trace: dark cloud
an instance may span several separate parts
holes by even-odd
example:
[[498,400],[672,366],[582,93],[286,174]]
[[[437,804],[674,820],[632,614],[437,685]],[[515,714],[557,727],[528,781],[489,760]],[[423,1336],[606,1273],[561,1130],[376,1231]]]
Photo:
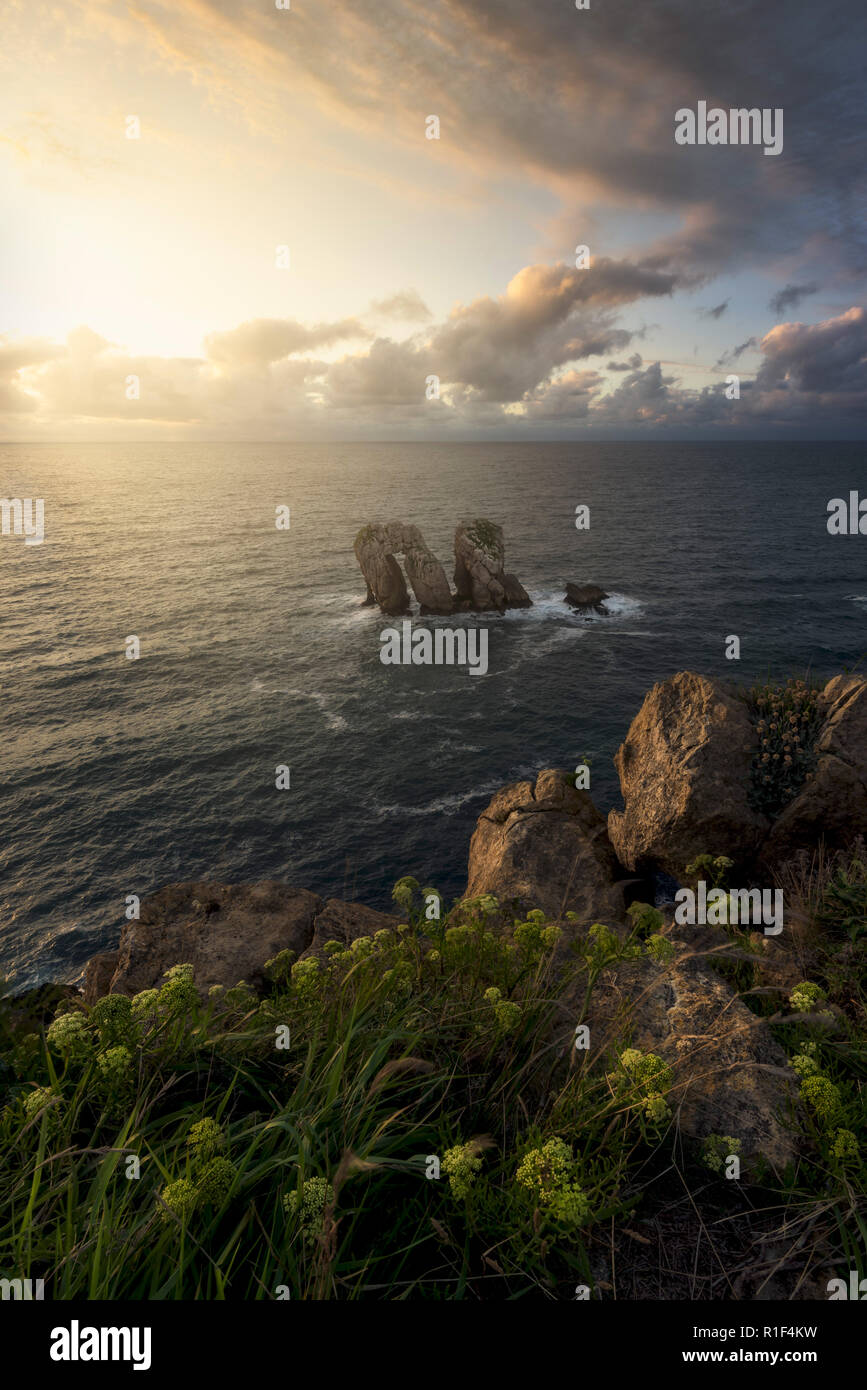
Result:
[[867,311],[861,307],[853,307],[840,316],[812,325],[798,323],[777,325],[762,339],[761,348],[765,359],[756,377],[756,388],[760,391],[781,387],[804,394],[814,393],[821,396],[862,395],[867,406]]
[[758,346],[758,339],[754,336],[751,337],[722,355],[717,361],[716,366],[718,367],[728,365],[735,361],[745,352],[749,349]]
[[606,370],[616,372],[634,371],[641,367],[643,360],[641,354],[636,352],[633,356],[626,361],[621,362],[609,361],[606,365]]
[[776,316],[782,316],[790,309],[795,307],[805,298],[817,292],[818,284],[811,283],[802,285],[788,284],[773,296],[769,302],[769,307]]
[[701,317],[719,320],[728,307],[729,299],[714,307],[705,309],[700,309],[697,311]]

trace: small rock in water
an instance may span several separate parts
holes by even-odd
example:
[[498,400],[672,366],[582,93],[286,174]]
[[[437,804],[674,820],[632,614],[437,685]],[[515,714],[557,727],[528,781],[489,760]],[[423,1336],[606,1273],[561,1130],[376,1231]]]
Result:
[[564,601],[574,608],[583,609],[591,609],[601,612],[607,612],[602,602],[610,596],[597,585],[578,585],[571,583],[567,583]]

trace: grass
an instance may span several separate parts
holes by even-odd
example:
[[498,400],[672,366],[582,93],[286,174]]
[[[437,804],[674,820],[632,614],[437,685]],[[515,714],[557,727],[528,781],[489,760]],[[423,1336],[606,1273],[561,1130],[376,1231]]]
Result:
[[[823,1113],[808,1107],[802,1118],[804,1158],[776,1190],[755,1176],[729,1183],[702,1163],[701,1145],[683,1144],[665,1099],[673,1075],[660,1060],[632,1049],[625,1034],[592,1066],[586,1050],[561,1046],[555,1022],[563,995],[589,1001],[601,971],[644,953],[663,959],[654,910],[636,906],[626,940],[600,925],[572,940],[537,912],[503,929],[496,899],[461,904],[439,922],[437,896],[405,878],[394,889],[406,923],[346,948],[330,942],[326,959],[295,963],[286,952],[269,964],[270,988],[262,1000],[242,985],[199,1000],[189,966],[176,966],[161,988],[128,1001],[112,995],[90,1008],[50,990],[0,1007],[0,1274],[44,1279],[53,1299],[572,1299],[580,1286],[596,1297],[726,1297],[756,1264],[756,1242],[775,1234],[803,1270],[865,1275],[864,943],[841,927],[811,976],[836,1014],[833,1028],[803,1012],[778,1033],[789,1052],[809,1057],[830,1086]],[[858,1153],[838,1157],[840,1129],[852,1133]]]

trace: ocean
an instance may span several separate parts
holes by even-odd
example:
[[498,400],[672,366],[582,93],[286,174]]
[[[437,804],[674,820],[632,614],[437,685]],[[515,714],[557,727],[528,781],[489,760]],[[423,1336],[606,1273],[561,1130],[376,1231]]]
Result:
[[[739,682],[851,669],[867,655],[867,538],[828,535],[827,503],[867,484],[864,444],[592,443],[562,444],[169,444],[3,445],[1,495],[45,499],[45,543],[0,536],[3,768],[0,814],[0,968],[19,988],[76,975],[90,955],[117,944],[128,893],[142,896],[176,880],[277,880],[387,909],[394,880],[408,872],[452,898],[463,890],[470,834],[493,790],[544,767],[590,761],[592,795],[603,812],[620,803],[612,757],[651,684],[685,668]],[[365,590],[352,549],[357,530],[367,522],[397,519],[418,525],[451,579],[455,524],[481,515],[504,526],[507,566],[530,592],[534,607],[497,616],[424,619],[428,624],[484,624],[489,636],[489,672],[473,679],[465,668],[382,665],[379,633],[392,622],[362,603]],[[611,596],[609,615],[580,618],[562,602],[566,581],[600,584]],[[575,528],[577,505],[590,506],[590,530]],[[740,637],[741,660],[724,656],[728,636]],[[276,529],[276,508],[289,505],[292,526]],[[277,766],[290,767],[290,788],[275,788]],[[140,659],[125,657],[128,636],[140,639]]]

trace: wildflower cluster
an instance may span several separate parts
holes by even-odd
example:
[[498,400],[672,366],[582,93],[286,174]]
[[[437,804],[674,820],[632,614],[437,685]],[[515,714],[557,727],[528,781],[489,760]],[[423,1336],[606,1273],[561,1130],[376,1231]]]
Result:
[[186,1139],[189,1174],[166,1185],[161,1195],[162,1205],[160,1215],[165,1222],[176,1218],[185,1223],[199,1210],[207,1205],[223,1207],[237,1176],[236,1167],[221,1153],[227,1143],[223,1128],[212,1118],[207,1117],[191,1126]]
[[840,1128],[836,1131],[831,1148],[832,1157],[842,1164],[858,1161],[860,1152],[857,1137],[853,1132],[847,1129]]
[[809,1076],[820,1074],[820,1067],[818,1059],[818,1048],[816,1042],[808,1042],[801,1045],[798,1052],[790,1058],[790,1064],[802,1080]]
[[596,923],[590,927],[588,935],[588,949],[586,956],[591,969],[600,970],[606,965],[618,959],[622,952],[621,944],[617,935],[607,925]]
[[824,1128],[829,1128],[839,1117],[843,1107],[840,1089],[827,1076],[820,1074],[806,1076],[801,1082],[800,1093],[803,1100],[819,1124]]
[[65,1012],[56,1017],[49,1026],[46,1036],[50,1046],[69,1060],[82,1060],[93,1052],[93,1037],[84,1014],[77,1012]]
[[569,1145],[556,1136],[541,1147],[530,1150],[519,1164],[515,1177],[517,1183],[531,1193],[545,1214],[565,1225],[573,1226],[583,1224],[591,1214],[589,1202],[577,1179],[579,1170]]
[[750,706],[759,740],[758,749],[752,763],[751,803],[755,809],[775,817],[812,776],[815,763],[813,748],[819,725],[818,691],[804,681],[791,678],[784,685],[770,684],[755,688],[750,694]]
[[728,872],[734,865],[734,861],[729,857],[722,855],[714,856],[706,853],[698,856],[686,865],[685,873],[689,876],[711,882],[714,888],[725,889]]
[[304,1179],[300,1190],[295,1190],[283,1196],[284,1210],[296,1220],[304,1243],[313,1244],[322,1234],[324,1227],[325,1208],[335,1203],[335,1195],[333,1187],[324,1177],[312,1176]]
[[184,963],[172,967],[164,973],[166,983],[160,988],[156,1002],[161,1010],[171,1017],[185,1015],[196,1005],[198,996],[193,980],[193,965]]
[[712,1133],[705,1138],[701,1158],[705,1166],[713,1172],[721,1173],[727,1160],[731,1155],[740,1156],[742,1146],[740,1141],[728,1135],[719,1135]]
[[817,984],[810,982],[801,982],[793,991],[789,997],[789,1002],[792,1008],[799,1012],[809,1013],[815,1010],[817,1005],[826,999],[825,991]]
[[668,1117],[669,1111],[665,1096],[673,1081],[673,1071],[660,1057],[652,1053],[642,1053],[639,1049],[629,1048],[620,1054],[620,1064],[623,1071],[609,1076],[609,1081],[619,1090],[625,1090],[629,1093],[638,1093],[642,1100],[644,1114],[648,1120],[655,1124],[661,1123]]
[[500,990],[495,987],[489,987],[484,994],[484,998],[491,1006],[497,1021],[498,1030],[504,1033],[513,1031],[521,1021],[522,1011],[520,1005],[513,1001],[503,999]]
[[482,1167],[482,1159],[479,1152],[479,1147],[477,1141],[470,1141],[464,1144],[453,1147],[445,1151],[442,1160],[442,1168],[448,1175],[451,1192],[457,1199],[462,1200],[468,1196]]

